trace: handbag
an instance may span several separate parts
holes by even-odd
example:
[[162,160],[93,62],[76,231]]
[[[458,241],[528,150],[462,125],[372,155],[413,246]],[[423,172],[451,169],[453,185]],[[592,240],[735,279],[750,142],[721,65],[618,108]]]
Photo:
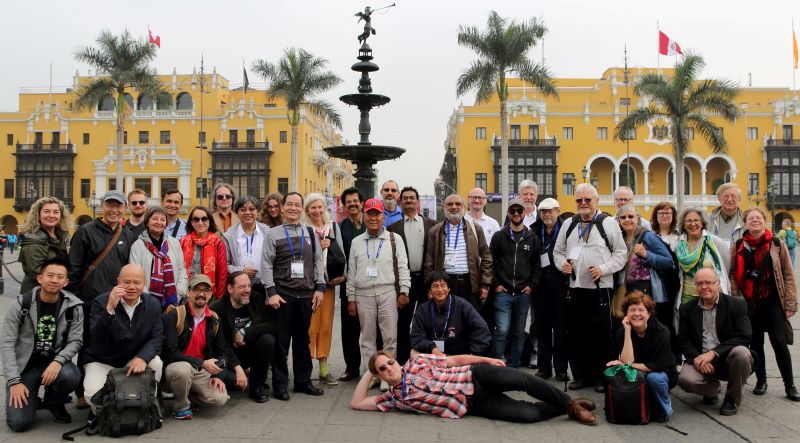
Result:
[[792,325],[789,319],[788,318],[784,318],[785,324],[785,335],[786,341],[788,345],[793,345],[794,341],[794,335]]
[[344,252],[336,241],[336,234],[334,230],[339,231],[335,228],[330,231],[327,237],[330,241],[330,245],[327,249],[326,266],[327,279],[329,281],[344,275],[346,260]]

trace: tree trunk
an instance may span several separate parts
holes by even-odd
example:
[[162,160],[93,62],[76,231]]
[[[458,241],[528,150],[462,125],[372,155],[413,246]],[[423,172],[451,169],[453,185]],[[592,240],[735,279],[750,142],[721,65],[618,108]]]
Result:
[[297,160],[298,150],[298,127],[296,123],[291,125],[291,182],[290,191],[296,192],[300,192],[298,188],[298,164]]
[[679,214],[684,210],[684,182],[685,178],[684,165],[684,159],[682,155],[682,150],[679,150],[675,160],[675,189],[677,197],[676,206]]
[[117,96],[117,114],[116,118],[117,126],[117,160],[116,158],[117,165],[115,189],[113,189],[123,194],[123,161],[124,161],[123,157],[124,153],[123,149],[124,137],[124,128],[123,124],[124,114],[124,108],[125,102],[123,93],[121,91]]
[[508,196],[509,192],[509,178],[508,155],[508,148],[509,144],[508,135],[508,119],[507,100],[501,98],[500,110],[501,124],[501,131],[500,160],[501,164],[500,181],[500,192],[502,196],[501,205],[501,217],[505,217],[508,207],[509,200]]

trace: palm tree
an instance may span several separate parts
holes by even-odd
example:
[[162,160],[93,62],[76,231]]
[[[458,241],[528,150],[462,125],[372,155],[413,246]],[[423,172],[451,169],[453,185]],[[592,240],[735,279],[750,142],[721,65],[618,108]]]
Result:
[[546,67],[538,64],[527,57],[527,53],[547,31],[543,23],[534,18],[527,22],[517,23],[501,17],[494,11],[490,11],[486,31],[482,32],[472,26],[459,26],[458,43],[475,51],[479,58],[463,71],[457,80],[456,91],[459,97],[471,90],[477,89],[476,103],[481,104],[491,99],[495,91],[500,101],[501,135],[501,162],[500,191],[502,195],[502,213],[506,212],[508,204],[509,183],[508,160],[508,87],[505,76],[513,72],[522,80],[539,88],[543,95],[557,97],[558,95],[552,79]]
[[645,74],[633,90],[638,96],[647,98],[651,101],[648,106],[635,109],[617,125],[614,137],[618,140],[623,139],[625,135],[655,118],[660,117],[670,122],[670,134],[675,162],[674,175],[678,211],[682,210],[684,205],[684,159],[689,149],[689,140],[686,129],[691,128],[702,136],[714,153],[723,152],[727,149],[727,143],[720,129],[712,123],[708,116],[717,115],[729,122],[735,122],[738,112],[734,99],[738,94],[735,84],[729,80],[723,79],[696,80],[698,75],[705,65],[703,57],[695,53],[688,52],[682,61],[676,63],[673,76],[670,80],[656,73]]
[[173,99],[158,79],[155,69],[148,66],[149,62],[156,57],[156,46],[144,40],[135,40],[127,29],[120,36],[114,36],[109,30],[102,30],[96,41],[98,47],[80,47],[74,54],[76,60],[92,65],[99,76],[76,91],[76,96],[73,106],[77,111],[86,111],[94,109],[108,97],[115,99],[116,115],[117,155],[116,190],[122,192],[123,188],[123,158],[124,124],[126,117],[126,101],[124,95],[126,88],[136,88],[141,95],[149,98],[160,107],[168,107]]
[[291,128],[291,186],[290,191],[298,191],[298,127],[300,120],[300,110],[305,108],[317,116],[325,119],[340,130],[342,126],[341,117],[334,109],[332,104],[322,99],[314,99],[314,95],[323,93],[338,85],[343,80],[332,72],[325,70],[328,61],[318,57],[303,49],[287,48],[277,64],[262,60],[258,60],[252,64],[252,70],[270,83],[266,93],[269,99],[279,98],[285,100],[288,109],[287,118]]

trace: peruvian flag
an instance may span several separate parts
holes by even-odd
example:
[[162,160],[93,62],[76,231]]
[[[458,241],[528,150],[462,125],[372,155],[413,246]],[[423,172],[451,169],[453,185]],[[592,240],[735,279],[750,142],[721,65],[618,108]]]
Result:
[[678,43],[670,38],[665,34],[659,30],[659,54],[664,55],[670,56],[671,55],[679,54],[683,55],[680,47]]
[[151,44],[155,44],[159,49],[160,47],[160,36],[156,35],[155,36],[149,28],[148,30],[149,38],[149,43]]

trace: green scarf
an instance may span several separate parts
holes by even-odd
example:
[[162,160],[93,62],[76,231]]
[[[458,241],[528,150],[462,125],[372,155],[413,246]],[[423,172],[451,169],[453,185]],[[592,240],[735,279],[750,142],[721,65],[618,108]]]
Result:
[[629,364],[622,364],[624,365],[619,365],[608,367],[604,370],[604,375],[608,377],[613,377],[620,371],[624,372],[625,377],[628,382],[635,382],[637,377],[638,370],[634,368]]
[[717,274],[721,269],[720,256],[712,237],[710,234],[704,231],[701,240],[694,251],[690,251],[688,243],[685,239],[679,240],[677,247],[677,259],[682,272],[689,276],[693,276],[705,260],[705,254],[710,252]]

